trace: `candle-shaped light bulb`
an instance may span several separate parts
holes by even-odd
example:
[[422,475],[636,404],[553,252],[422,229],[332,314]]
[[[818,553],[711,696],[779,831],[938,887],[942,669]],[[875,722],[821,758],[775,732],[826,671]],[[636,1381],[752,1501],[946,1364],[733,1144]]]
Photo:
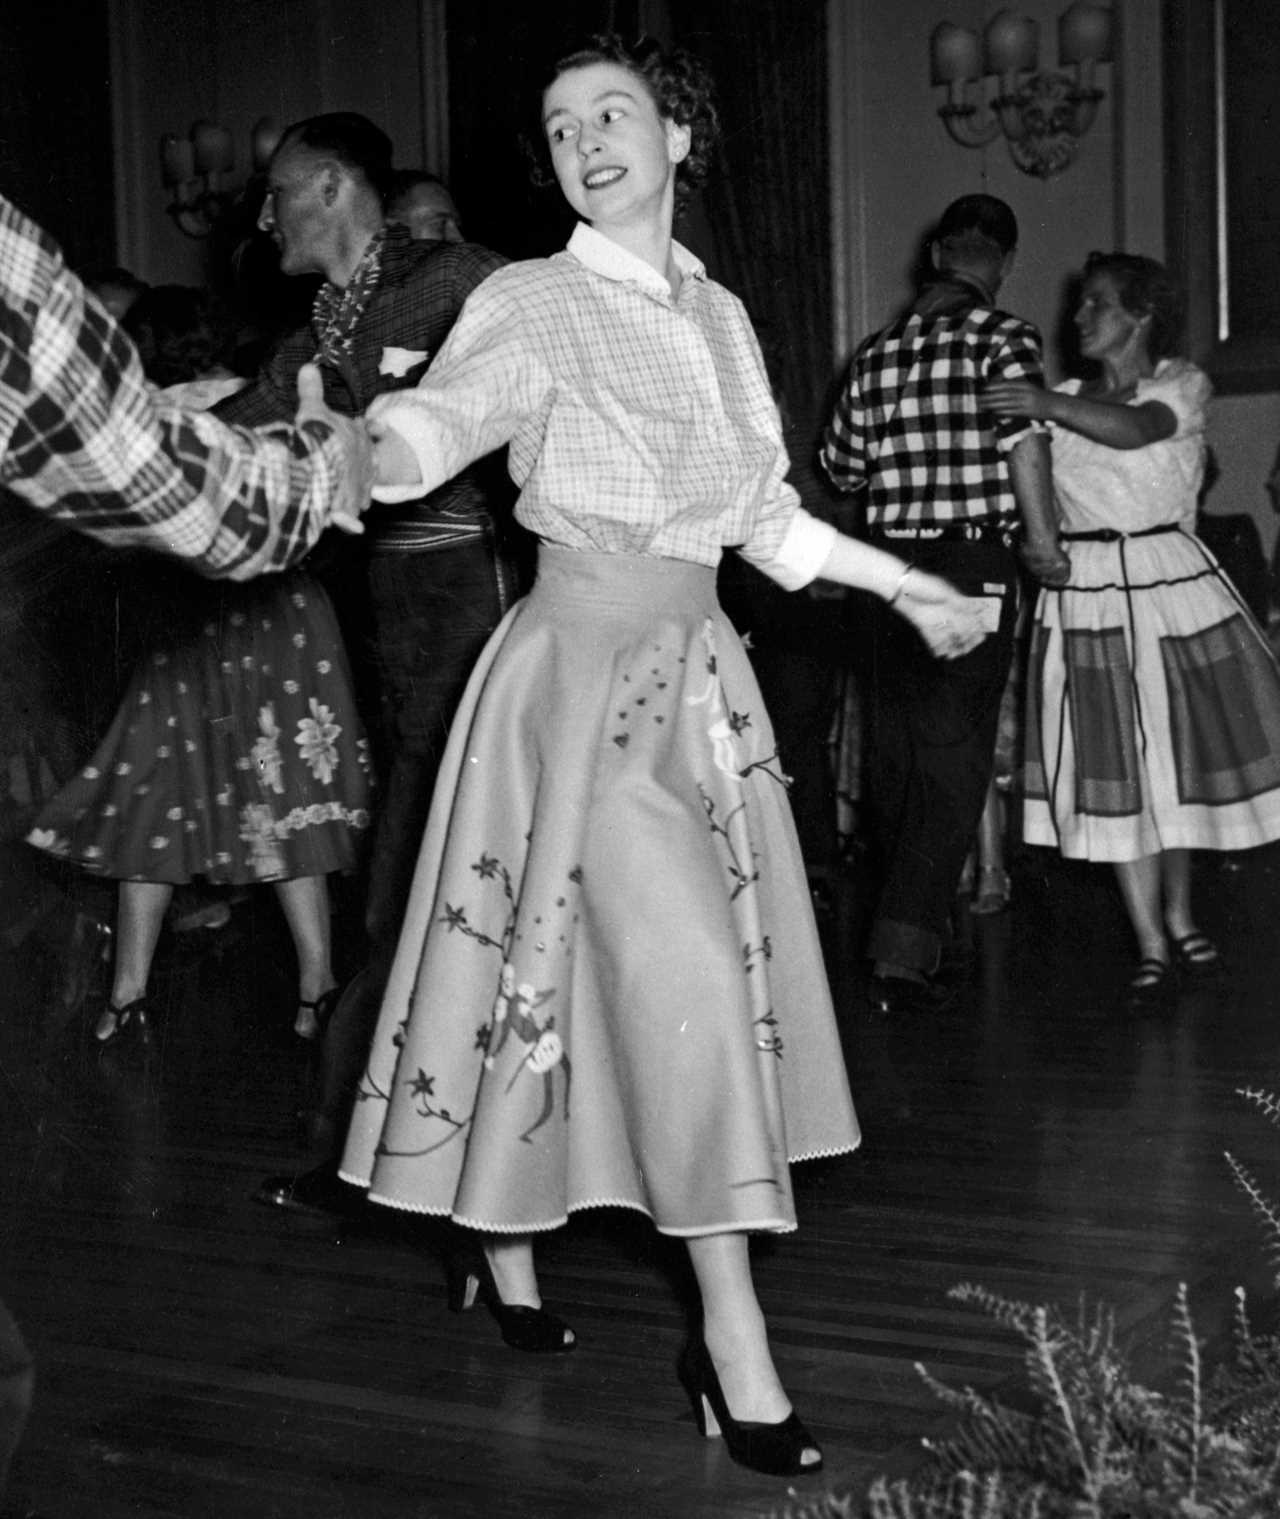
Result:
[[282,135],[282,130],[272,117],[264,116],[255,123],[251,132],[251,147],[252,165],[255,172],[262,172],[266,170]]
[[1036,71],[1038,64],[1038,24],[1029,18],[1016,16],[1012,11],[1005,9],[997,13],[988,24],[984,33],[986,72],[997,75]]
[[934,29],[931,40],[932,83],[936,85],[979,79],[982,72],[982,53],[979,39],[973,31],[944,21]]
[[194,177],[194,156],[193,145],[189,140],[170,133],[161,136],[159,146],[163,185],[170,188],[178,186]]
[[190,135],[196,170],[202,174],[218,173],[230,170],[234,164],[234,146],[232,136],[229,130],[209,120],[201,119],[193,124]]
[[1061,65],[1111,61],[1112,15],[1108,7],[1085,0],[1077,0],[1059,17],[1059,61]]

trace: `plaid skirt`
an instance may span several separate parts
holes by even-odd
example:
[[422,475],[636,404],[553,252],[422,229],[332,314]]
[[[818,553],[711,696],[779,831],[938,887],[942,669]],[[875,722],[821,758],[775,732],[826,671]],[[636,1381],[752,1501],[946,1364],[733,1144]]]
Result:
[[742,646],[717,605],[713,570],[675,561],[543,548],[535,590],[503,620],[474,673],[452,730],[377,1033],[356,1103],[341,1173],[384,1205],[451,1217],[489,1233],[555,1228],[577,1209],[611,1204],[644,1211],[670,1235],[795,1227],[788,1161],[850,1151],[859,1139],[804,872],[769,723]]
[[1072,542],[1070,584],[1039,594],[1029,655],[1024,783],[1024,836],[1028,842],[1058,848],[1066,857],[1127,862],[1168,849],[1241,850],[1280,838],[1280,669],[1260,628],[1209,550],[1192,533],[1177,532],[1106,542]]

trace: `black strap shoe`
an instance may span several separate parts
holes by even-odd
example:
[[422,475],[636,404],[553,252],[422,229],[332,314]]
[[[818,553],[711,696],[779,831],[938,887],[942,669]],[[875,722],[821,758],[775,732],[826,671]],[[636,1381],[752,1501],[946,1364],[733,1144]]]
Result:
[[868,999],[871,1008],[877,1013],[893,1016],[915,1016],[946,1011],[955,1003],[958,994],[957,988],[935,980],[917,980],[896,976],[873,975],[869,980]]
[[329,1218],[349,1218],[358,1215],[365,1206],[364,1194],[357,1188],[339,1179],[336,1162],[326,1162],[308,1171],[266,1177],[253,1195],[255,1201],[263,1205],[310,1216]]

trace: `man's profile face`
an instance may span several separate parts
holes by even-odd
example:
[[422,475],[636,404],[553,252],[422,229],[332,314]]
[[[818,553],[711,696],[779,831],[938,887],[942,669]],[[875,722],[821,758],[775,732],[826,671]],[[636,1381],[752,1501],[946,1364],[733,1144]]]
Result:
[[271,235],[279,250],[281,271],[288,275],[326,271],[324,257],[329,244],[334,218],[333,206],[325,200],[326,162],[308,149],[285,144],[273,157],[268,174],[267,192],[258,221],[259,228]]
[[461,242],[463,238],[458,222],[458,214],[452,198],[442,185],[418,184],[405,191],[394,200],[388,210],[388,219],[407,226],[413,239]]

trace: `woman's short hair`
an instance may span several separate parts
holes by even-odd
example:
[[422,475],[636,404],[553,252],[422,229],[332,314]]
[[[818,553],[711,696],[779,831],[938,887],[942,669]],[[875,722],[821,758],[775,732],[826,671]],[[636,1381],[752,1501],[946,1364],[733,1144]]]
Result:
[[533,105],[533,122],[524,137],[534,183],[542,188],[556,183],[542,122],[542,101],[548,87],[565,72],[599,63],[615,63],[643,82],[661,117],[690,130],[690,150],[676,167],[675,206],[678,214],[707,176],[714,161],[720,138],[720,123],[711,73],[699,59],[681,48],[664,49],[655,39],[644,36],[631,45],[615,33],[602,33],[557,59],[545,73]]
[[307,118],[287,126],[276,149],[277,154],[297,146],[319,155],[331,158],[364,178],[381,200],[385,200],[391,182],[393,150],[390,137],[367,118],[357,112],[331,112]]
[[1181,287],[1162,264],[1144,256],[1125,253],[1093,251],[1087,257],[1084,269],[1085,280],[1099,273],[1111,278],[1123,308],[1135,316],[1151,316],[1151,323],[1148,334],[1148,352],[1154,362],[1175,353],[1183,319],[1184,299]]
[[120,323],[137,346],[145,375],[155,386],[166,387],[200,378],[228,361],[231,345],[231,328],[208,294],[201,289],[177,285],[159,285],[146,289],[132,305]]

